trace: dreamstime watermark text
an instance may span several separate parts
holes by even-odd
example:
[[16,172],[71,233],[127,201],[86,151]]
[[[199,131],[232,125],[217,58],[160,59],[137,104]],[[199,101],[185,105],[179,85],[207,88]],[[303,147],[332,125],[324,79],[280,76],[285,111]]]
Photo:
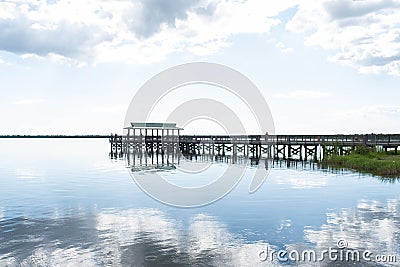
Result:
[[258,257],[260,261],[269,261],[290,262],[288,261],[297,262],[321,262],[325,261],[344,262],[362,262],[393,263],[397,262],[397,255],[377,254],[367,249],[363,250],[353,249],[349,249],[347,240],[341,238],[334,247],[329,247],[326,249],[319,251],[312,249],[308,249],[300,250],[296,249],[286,250],[275,250],[268,247],[258,252]]

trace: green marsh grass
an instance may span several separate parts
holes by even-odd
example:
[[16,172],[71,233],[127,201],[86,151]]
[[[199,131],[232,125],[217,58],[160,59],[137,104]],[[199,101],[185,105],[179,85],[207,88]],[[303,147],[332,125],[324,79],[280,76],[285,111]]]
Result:
[[335,168],[345,168],[354,170],[359,172],[368,173],[379,176],[390,178],[395,178],[400,177],[400,155],[395,155],[393,151],[383,152],[377,152],[375,148],[367,147],[358,147],[348,155],[332,155],[324,159],[322,163],[325,165]]

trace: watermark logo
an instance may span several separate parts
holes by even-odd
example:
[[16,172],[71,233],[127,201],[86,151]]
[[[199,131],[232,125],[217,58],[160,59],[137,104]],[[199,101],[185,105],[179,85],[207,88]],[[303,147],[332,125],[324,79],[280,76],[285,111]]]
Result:
[[349,248],[348,243],[346,239],[339,239],[336,244],[336,246],[330,247],[321,251],[317,251],[313,249],[305,249],[301,250],[297,249],[285,250],[275,250],[268,247],[258,252],[257,256],[259,260],[263,262],[267,261],[276,262],[323,262],[327,261],[336,262],[364,262],[395,263],[397,260],[396,255],[376,254],[367,249],[363,250]]
[[[256,122],[258,129],[256,134],[274,134],[274,122],[268,105],[264,97],[252,81],[241,73],[229,67],[220,64],[203,62],[197,62],[180,65],[164,70],[151,78],[138,90],[130,104],[125,119],[124,126],[129,126],[131,122],[150,122],[153,113],[162,99],[176,90],[181,89],[188,85],[208,85],[216,87],[225,91],[239,99],[250,110],[252,117]],[[142,190],[152,197],[166,204],[181,207],[194,207],[208,204],[221,198],[230,192],[245,174],[247,167],[239,168],[230,164],[223,173],[214,179],[212,183],[203,186],[193,187],[185,187],[176,185],[165,180],[156,172],[152,172],[145,175],[131,173],[132,177]],[[166,118],[162,123],[174,122],[181,127],[198,118],[210,120],[218,124],[231,136],[241,133],[248,136],[244,123],[230,106],[220,100],[209,98],[192,98],[177,106]],[[269,173],[259,168],[254,173],[248,191],[253,194],[262,184]],[[203,166],[200,168],[190,165],[178,166],[179,170],[188,173],[197,173],[207,169]]]
[[348,245],[347,240],[343,239],[339,239],[337,242],[337,246],[339,249],[343,249],[348,247]]

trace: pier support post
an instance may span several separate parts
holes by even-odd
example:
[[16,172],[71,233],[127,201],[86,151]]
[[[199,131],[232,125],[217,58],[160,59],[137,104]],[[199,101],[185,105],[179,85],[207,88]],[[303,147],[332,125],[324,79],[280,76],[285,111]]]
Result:
[[305,152],[305,161],[307,161],[308,153],[308,149],[306,145],[304,146]]
[[286,159],[286,145],[284,145],[282,151],[283,151],[282,155],[283,153],[283,159]]
[[303,146],[301,144],[299,150],[300,158],[301,162],[303,159],[303,155],[302,157],[303,152],[302,154],[303,150]]
[[314,161],[317,161],[317,152],[318,148],[317,150],[317,145],[315,145],[314,150]]

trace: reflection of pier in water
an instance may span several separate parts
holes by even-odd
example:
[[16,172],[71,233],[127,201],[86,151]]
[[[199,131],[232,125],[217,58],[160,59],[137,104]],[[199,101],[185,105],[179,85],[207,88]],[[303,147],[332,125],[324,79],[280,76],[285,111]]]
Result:
[[[354,172],[345,168],[333,167],[326,164],[319,160],[316,161],[312,160],[307,161],[298,159],[288,158],[284,159],[275,157],[270,158],[266,155],[263,154],[257,158],[251,155],[248,156],[243,153],[236,155],[228,151],[224,155],[216,153],[204,153],[204,155],[200,149],[200,153],[183,153],[179,152],[175,155],[169,154],[154,153],[143,151],[140,154],[139,151],[124,153],[121,151],[115,151],[110,153],[110,157],[114,159],[124,159],[133,172],[152,170],[170,170],[175,169],[182,162],[207,163],[218,163],[256,166],[259,168],[264,168],[267,170],[273,168],[283,168],[290,169],[319,171],[340,174]],[[382,182],[389,183],[393,183],[400,182],[400,178],[392,178],[378,177]],[[365,175],[356,172],[357,175]]]
[[260,164],[268,168],[268,157],[257,157],[243,153],[232,153],[232,149],[226,151],[222,154],[205,148],[203,154],[203,150],[197,151],[191,151],[171,150],[167,153],[160,149],[155,149],[151,150],[148,146],[144,144],[140,145],[136,144],[134,149],[124,150],[115,150],[110,152],[110,157],[116,159],[126,159],[127,165],[131,167],[132,171],[138,171],[155,169],[158,170],[166,170],[175,169],[182,161],[186,161],[201,163],[216,163],[239,164],[247,165],[247,164],[256,166]]
[[[175,161],[172,160],[172,156],[170,155],[167,161],[167,155],[162,156],[160,155],[143,153],[142,155],[133,153],[124,154],[119,152],[116,153],[110,153],[111,158],[116,159],[124,160],[132,172],[147,171],[158,171],[173,170],[180,164],[190,162],[198,164],[205,163],[214,163],[235,164],[243,166],[252,166],[265,169],[277,168],[279,169],[283,168],[287,169],[319,171],[340,174],[353,172],[345,168],[334,168],[324,164],[319,161],[307,161],[295,159],[286,159],[262,157],[259,158],[249,157],[241,155],[237,156],[229,155],[196,154],[181,154],[175,156]],[[379,178],[384,182],[389,182],[391,183],[398,182],[400,179],[386,178]]]

